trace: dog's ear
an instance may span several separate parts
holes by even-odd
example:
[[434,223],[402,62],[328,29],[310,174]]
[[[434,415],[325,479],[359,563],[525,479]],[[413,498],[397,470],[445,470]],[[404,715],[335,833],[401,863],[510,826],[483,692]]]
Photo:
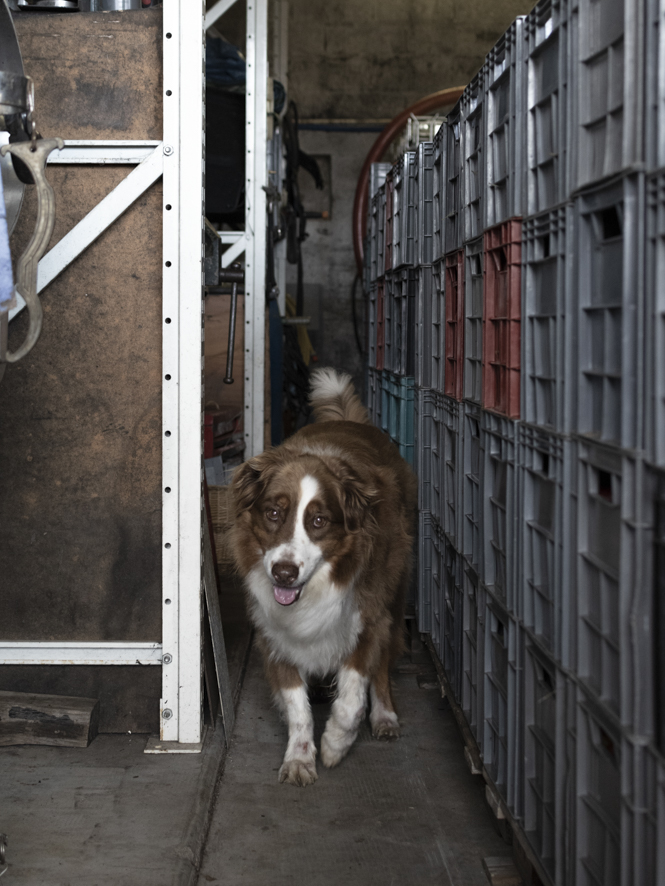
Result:
[[355,532],[361,529],[369,519],[373,520],[372,507],[379,499],[379,493],[373,477],[363,475],[342,459],[333,459],[329,466],[331,470],[340,483],[340,502],[344,515],[346,529],[350,532]]
[[260,455],[252,458],[242,464],[235,470],[231,486],[231,495],[236,516],[252,508],[262,493],[276,465],[276,459],[273,451],[268,450]]

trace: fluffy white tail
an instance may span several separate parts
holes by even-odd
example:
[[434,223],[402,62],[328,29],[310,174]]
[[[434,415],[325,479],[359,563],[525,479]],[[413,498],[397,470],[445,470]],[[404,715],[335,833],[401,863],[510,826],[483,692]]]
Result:
[[316,420],[320,421],[343,420],[368,424],[369,420],[367,410],[362,404],[354,388],[351,377],[345,373],[338,372],[330,368],[324,368],[313,371],[311,378],[310,400]]

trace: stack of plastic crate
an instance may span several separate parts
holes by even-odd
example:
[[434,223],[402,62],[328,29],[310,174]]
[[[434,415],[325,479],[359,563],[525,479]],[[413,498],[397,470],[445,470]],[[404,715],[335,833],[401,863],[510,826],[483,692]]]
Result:
[[[665,390],[665,50],[665,0],[541,0],[529,15],[516,21],[498,42],[433,141],[432,250],[417,257],[416,430],[415,462],[420,485],[419,624],[431,638],[448,677],[451,699],[459,704],[480,752],[484,776],[541,881],[579,886],[655,884],[665,873]],[[416,218],[428,216],[426,198],[420,195]]]

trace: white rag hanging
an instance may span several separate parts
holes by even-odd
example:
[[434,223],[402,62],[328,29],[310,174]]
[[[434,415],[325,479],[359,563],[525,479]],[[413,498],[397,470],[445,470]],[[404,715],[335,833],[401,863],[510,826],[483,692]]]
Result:
[[2,179],[2,175],[0,173],[0,312],[4,312],[15,306],[15,298],[12,267],[6,211]]

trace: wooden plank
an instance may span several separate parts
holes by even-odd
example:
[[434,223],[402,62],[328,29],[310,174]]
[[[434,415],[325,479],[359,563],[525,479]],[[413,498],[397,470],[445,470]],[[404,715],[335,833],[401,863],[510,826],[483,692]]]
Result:
[[489,857],[483,858],[483,868],[492,886],[523,886],[523,881],[511,857],[500,857]]
[[21,745],[51,745],[71,747],[87,747],[97,734],[99,718],[99,703],[97,699],[0,691],[0,746]]

